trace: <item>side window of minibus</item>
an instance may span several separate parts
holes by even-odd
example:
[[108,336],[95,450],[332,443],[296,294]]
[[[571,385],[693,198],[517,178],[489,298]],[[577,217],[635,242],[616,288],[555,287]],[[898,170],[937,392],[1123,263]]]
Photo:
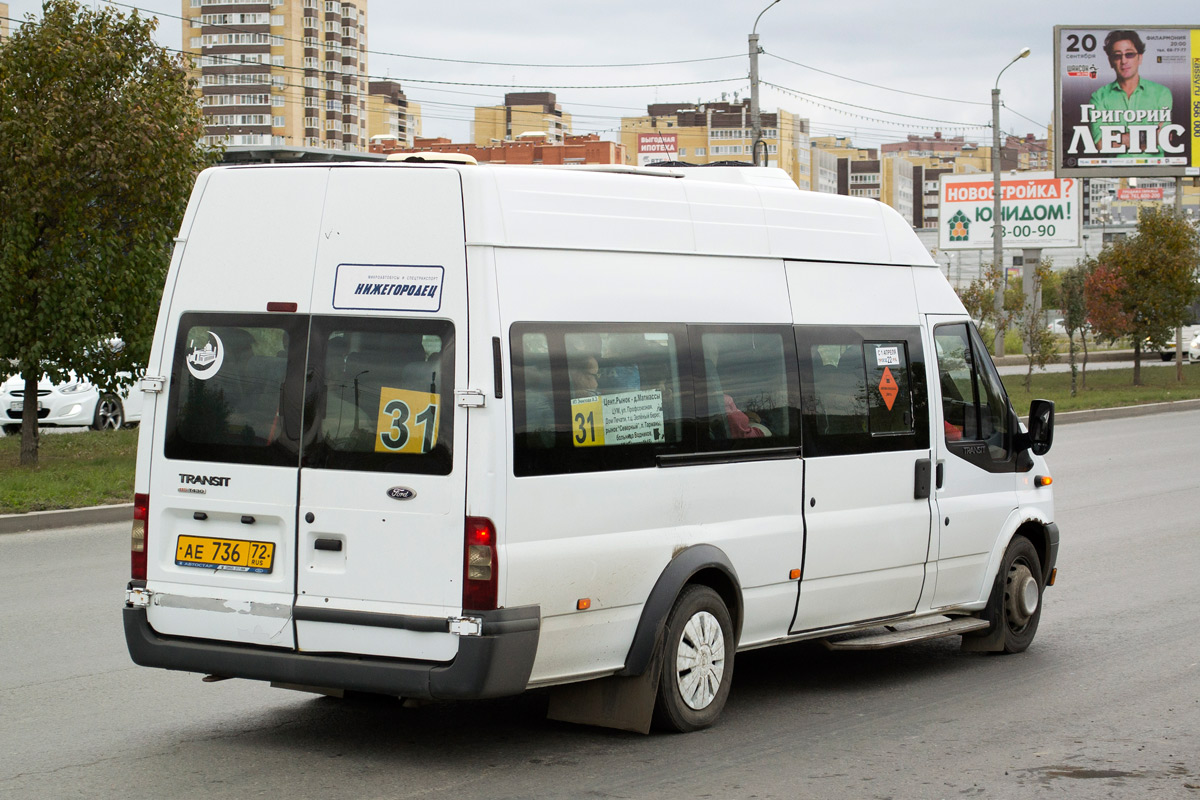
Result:
[[943,410],[943,436],[948,445],[964,442],[985,442],[988,447],[988,458],[994,462],[1006,462],[1011,454],[1008,401],[998,374],[977,332],[964,323],[937,326],[934,333]]
[[731,326],[690,326],[697,387],[698,444],[701,450],[724,450],[764,447],[799,446],[799,397],[793,337],[787,327]]
[[869,328],[822,326],[801,326],[797,328],[805,456],[813,457],[928,448],[928,407],[918,329],[901,328]]
[[658,454],[679,452],[690,429],[691,401],[690,382],[685,372],[687,339],[683,326],[644,324],[515,324],[510,337],[513,358],[514,414],[514,467],[517,475],[545,474],[652,467]]

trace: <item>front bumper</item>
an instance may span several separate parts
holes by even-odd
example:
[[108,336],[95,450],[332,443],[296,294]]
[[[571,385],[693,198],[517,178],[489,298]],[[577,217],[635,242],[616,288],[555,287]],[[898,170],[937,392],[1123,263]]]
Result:
[[206,640],[161,636],[149,626],[145,607],[125,607],[123,613],[126,641],[132,660],[139,665],[223,676],[425,699],[474,699],[519,694],[525,690],[532,668],[540,631],[540,609],[537,605],[470,613],[483,619],[483,636],[460,636],[458,654],[452,662],[438,663],[376,657],[316,654]]
[[[93,423],[98,394],[94,391],[88,391],[75,395],[60,395],[56,393],[39,397],[39,425],[86,426]],[[22,398],[5,393],[0,399],[3,404],[1,417],[6,424],[20,423],[22,416],[21,410],[14,410],[12,405],[22,403]]]
[[1060,539],[1059,526],[1055,523],[1048,523],[1046,526],[1047,540],[1047,562],[1043,567],[1044,574],[1043,578],[1043,582],[1048,581],[1056,565]]

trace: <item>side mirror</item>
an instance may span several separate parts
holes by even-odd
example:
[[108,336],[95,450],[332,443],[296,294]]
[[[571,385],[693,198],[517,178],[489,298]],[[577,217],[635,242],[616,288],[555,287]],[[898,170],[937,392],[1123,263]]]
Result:
[[1029,415],[1028,434],[1029,447],[1035,455],[1045,455],[1051,448],[1053,441],[1054,415],[1055,405],[1053,401],[1037,399],[1031,402]]

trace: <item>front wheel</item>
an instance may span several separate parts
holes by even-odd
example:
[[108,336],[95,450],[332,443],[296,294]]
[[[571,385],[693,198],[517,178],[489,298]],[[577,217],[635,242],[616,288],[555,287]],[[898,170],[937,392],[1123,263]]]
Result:
[[712,725],[718,717],[728,697],[732,679],[735,645],[731,616],[719,594],[707,586],[690,585],[681,593],[667,619],[663,643],[663,662],[656,703],[655,718],[663,726],[682,732],[694,731]]
[[1032,543],[1022,536],[1015,536],[1006,550],[984,617],[991,620],[1002,632],[997,650],[1004,653],[1019,653],[1027,649],[1032,642],[1037,630],[1042,606],[1043,584],[1042,570],[1038,554]]
[[21,424],[3,424],[1,429],[5,435],[12,436],[20,434],[21,430]]
[[90,426],[92,430],[120,430],[124,423],[123,407],[119,398],[111,394],[106,394],[101,396],[97,403],[93,421]]

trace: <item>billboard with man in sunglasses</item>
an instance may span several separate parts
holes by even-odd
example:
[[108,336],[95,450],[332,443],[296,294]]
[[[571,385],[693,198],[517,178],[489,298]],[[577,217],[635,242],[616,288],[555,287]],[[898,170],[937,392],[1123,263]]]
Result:
[[1200,174],[1200,29],[1159,26],[1128,28],[1059,26],[1054,29],[1056,86],[1056,173],[1061,176],[1180,176]]

